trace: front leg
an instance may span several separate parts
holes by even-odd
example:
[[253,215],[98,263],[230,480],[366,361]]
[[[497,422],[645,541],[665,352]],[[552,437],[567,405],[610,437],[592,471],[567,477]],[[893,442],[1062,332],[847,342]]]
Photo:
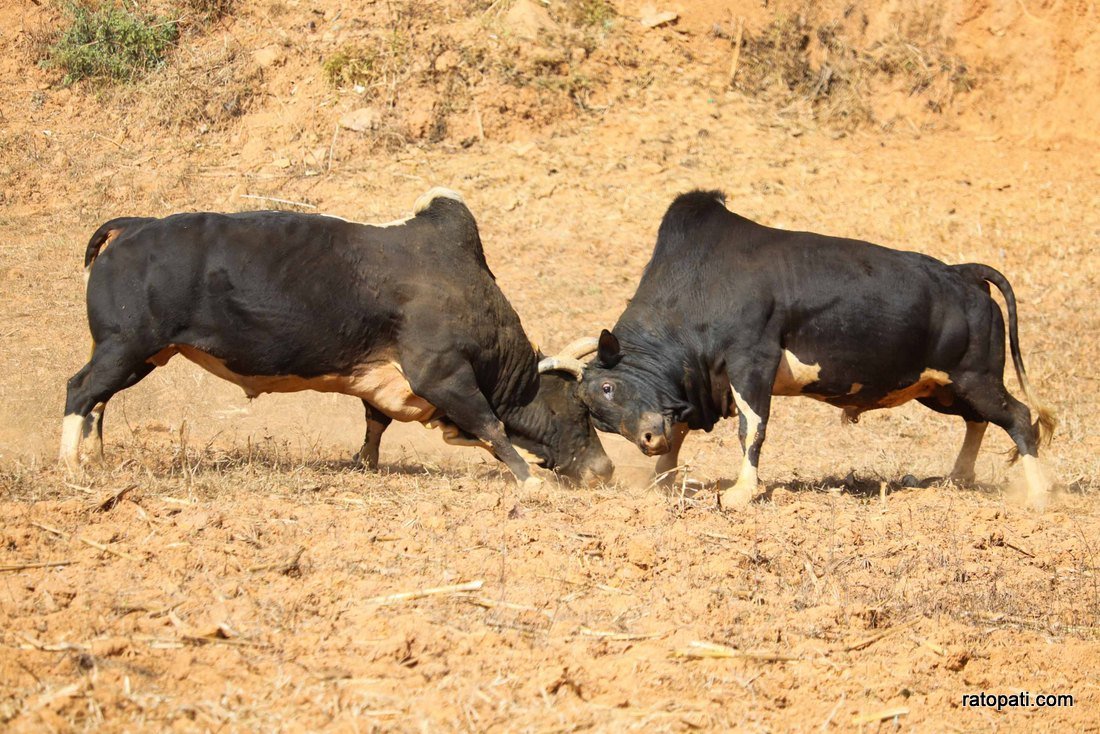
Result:
[[484,442],[494,456],[508,467],[519,483],[532,484],[540,482],[531,474],[531,468],[520,455],[507,436],[504,425],[495,414],[487,399],[478,387],[472,367],[467,363],[459,363],[442,370],[425,370],[431,377],[421,381],[411,381],[414,392],[438,408],[458,428]]
[[770,411],[771,392],[779,357],[776,353],[773,360],[769,356],[745,365],[741,369],[731,368],[729,376],[734,399],[739,415],[739,437],[743,452],[741,467],[735,484],[719,494],[719,502],[722,507],[729,508],[748,505],[758,490],[758,471],[760,451],[765,438]]
[[391,418],[377,409],[365,400],[362,401],[365,410],[366,430],[363,444],[355,459],[355,465],[374,471],[378,470],[379,461],[380,443],[383,432],[391,422]]
[[672,488],[676,480],[679,467],[679,460],[678,455],[689,429],[686,423],[677,423],[672,425],[672,432],[669,451],[659,456],[655,468],[655,480],[660,487],[667,489]]

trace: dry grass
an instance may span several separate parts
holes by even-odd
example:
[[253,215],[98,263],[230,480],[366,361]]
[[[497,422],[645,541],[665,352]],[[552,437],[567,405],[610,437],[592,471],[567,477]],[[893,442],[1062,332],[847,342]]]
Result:
[[[1098,651],[1093,562],[1072,567],[1067,559],[1087,556],[1100,520],[1083,502],[1072,502],[1062,510],[1083,532],[1066,536],[1055,523],[949,487],[892,492],[886,505],[841,491],[780,491],[745,513],[724,515],[706,506],[680,506],[654,491],[620,488],[583,492],[548,487],[519,518],[508,518],[510,487],[495,479],[446,470],[439,474],[398,465],[380,476],[360,475],[312,451],[288,463],[279,453],[243,455],[162,445],[114,452],[120,467],[90,474],[66,489],[60,474],[37,472],[35,486],[5,484],[3,543],[23,563],[67,561],[65,567],[23,568],[3,607],[11,621],[2,642],[10,649],[0,709],[9,727],[40,719],[89,726],[124,717],[137,726],[158,727],[189,718],[200,725],[266,728],[281,718],[312,728],[376,716],[393,728],[523,729],[554,718],[593,728],[736,728],[747,705],[754,726],[789,717],[822,718],[838,702],[845,720],[905,703],[915,726],[933,726],[938,690],[969,689],[963,680],[983,679],[985,688],[1012,687],[1021,679],[1007,651],[1040,635],[1066,645],[1062,658],[1032,657],[1039,678],[1053,681],[1071,653],[1081,662]],[[902,690],[872,682],[883,658],[906,662],[910,672]],[[103,499],[132,484],[138,486],[108,511],[98,511]],[[713,708],[697,698],[702,682],[724,705]],[[1030,559],[1009,544],[1044,550]],[[848,672],[822,688],[825,671]],[[1074,711],[1051,714],[1070,725]]]
[[893,30],[886,38],[864,39],[858,11],[853,7],[840,17],[825,20],[813,5],[806,5],[798,12],[779,16],[758,33],[743,33],[737,73],[731,81],[734,87],[750,94],[778,94],[789,102],[807,103],[816,118],[830,125],[848,128],[869,124],[889,124],[889,111],[875,109],[884,88],[899,87],[907,96],[920,98],[931,112],[940,113],[949,108],[956,94],[969,92],[977,82],[977,76],[955,52],[952,39],[940,31],[944,11],[939,4],[916,4],[897,14]]

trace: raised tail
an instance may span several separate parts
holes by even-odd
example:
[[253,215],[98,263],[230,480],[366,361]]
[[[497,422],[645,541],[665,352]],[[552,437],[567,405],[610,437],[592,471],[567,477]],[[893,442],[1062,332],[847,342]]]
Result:
[[132,217],[123,217],[110,220],[99,227],[90,239],[85,252],[84,263],[85,273],[89,272],[91,266],[94,261],[105,248],[126,229],[134,224],[148,221],[148,218]]
[[[997,287],[1003,295],[1008,313],[1009,339],[1012,358],[1018,380],[1032,409],[1036,412],[1037,418],[1035,426],[1039,439],[1039,443],[1045,445],[1050,443],[1057,423],[1056,419],[1052,411],[1038,399],[1028,380],[1019,344],[1016,300],[1011,285],[1002,273],[991,267],[977,262],[955,266],[979,279],[990,283]],[[1018,453],[1013,453],[1012,462],[1018,457]]]

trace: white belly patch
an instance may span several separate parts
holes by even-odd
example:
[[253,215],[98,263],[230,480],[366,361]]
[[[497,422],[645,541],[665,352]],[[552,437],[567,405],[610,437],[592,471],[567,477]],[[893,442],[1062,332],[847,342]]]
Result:
[[782,396],[794,396],[802,394],[802,390],[805,386],[818,381],[821,370],[820,363],[806,364],[800,361],[797,356],[787,350],[783,350],[772,389],[772,394]]

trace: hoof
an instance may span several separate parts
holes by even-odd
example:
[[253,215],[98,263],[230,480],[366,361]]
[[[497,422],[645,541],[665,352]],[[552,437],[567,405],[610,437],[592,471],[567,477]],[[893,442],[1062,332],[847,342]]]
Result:
[[744,508],[750,504],[755,494],[756,487],[752,486],[740,486],[734,485],[734,486],[718,494],[719,507],[727,510],[737,508]]

